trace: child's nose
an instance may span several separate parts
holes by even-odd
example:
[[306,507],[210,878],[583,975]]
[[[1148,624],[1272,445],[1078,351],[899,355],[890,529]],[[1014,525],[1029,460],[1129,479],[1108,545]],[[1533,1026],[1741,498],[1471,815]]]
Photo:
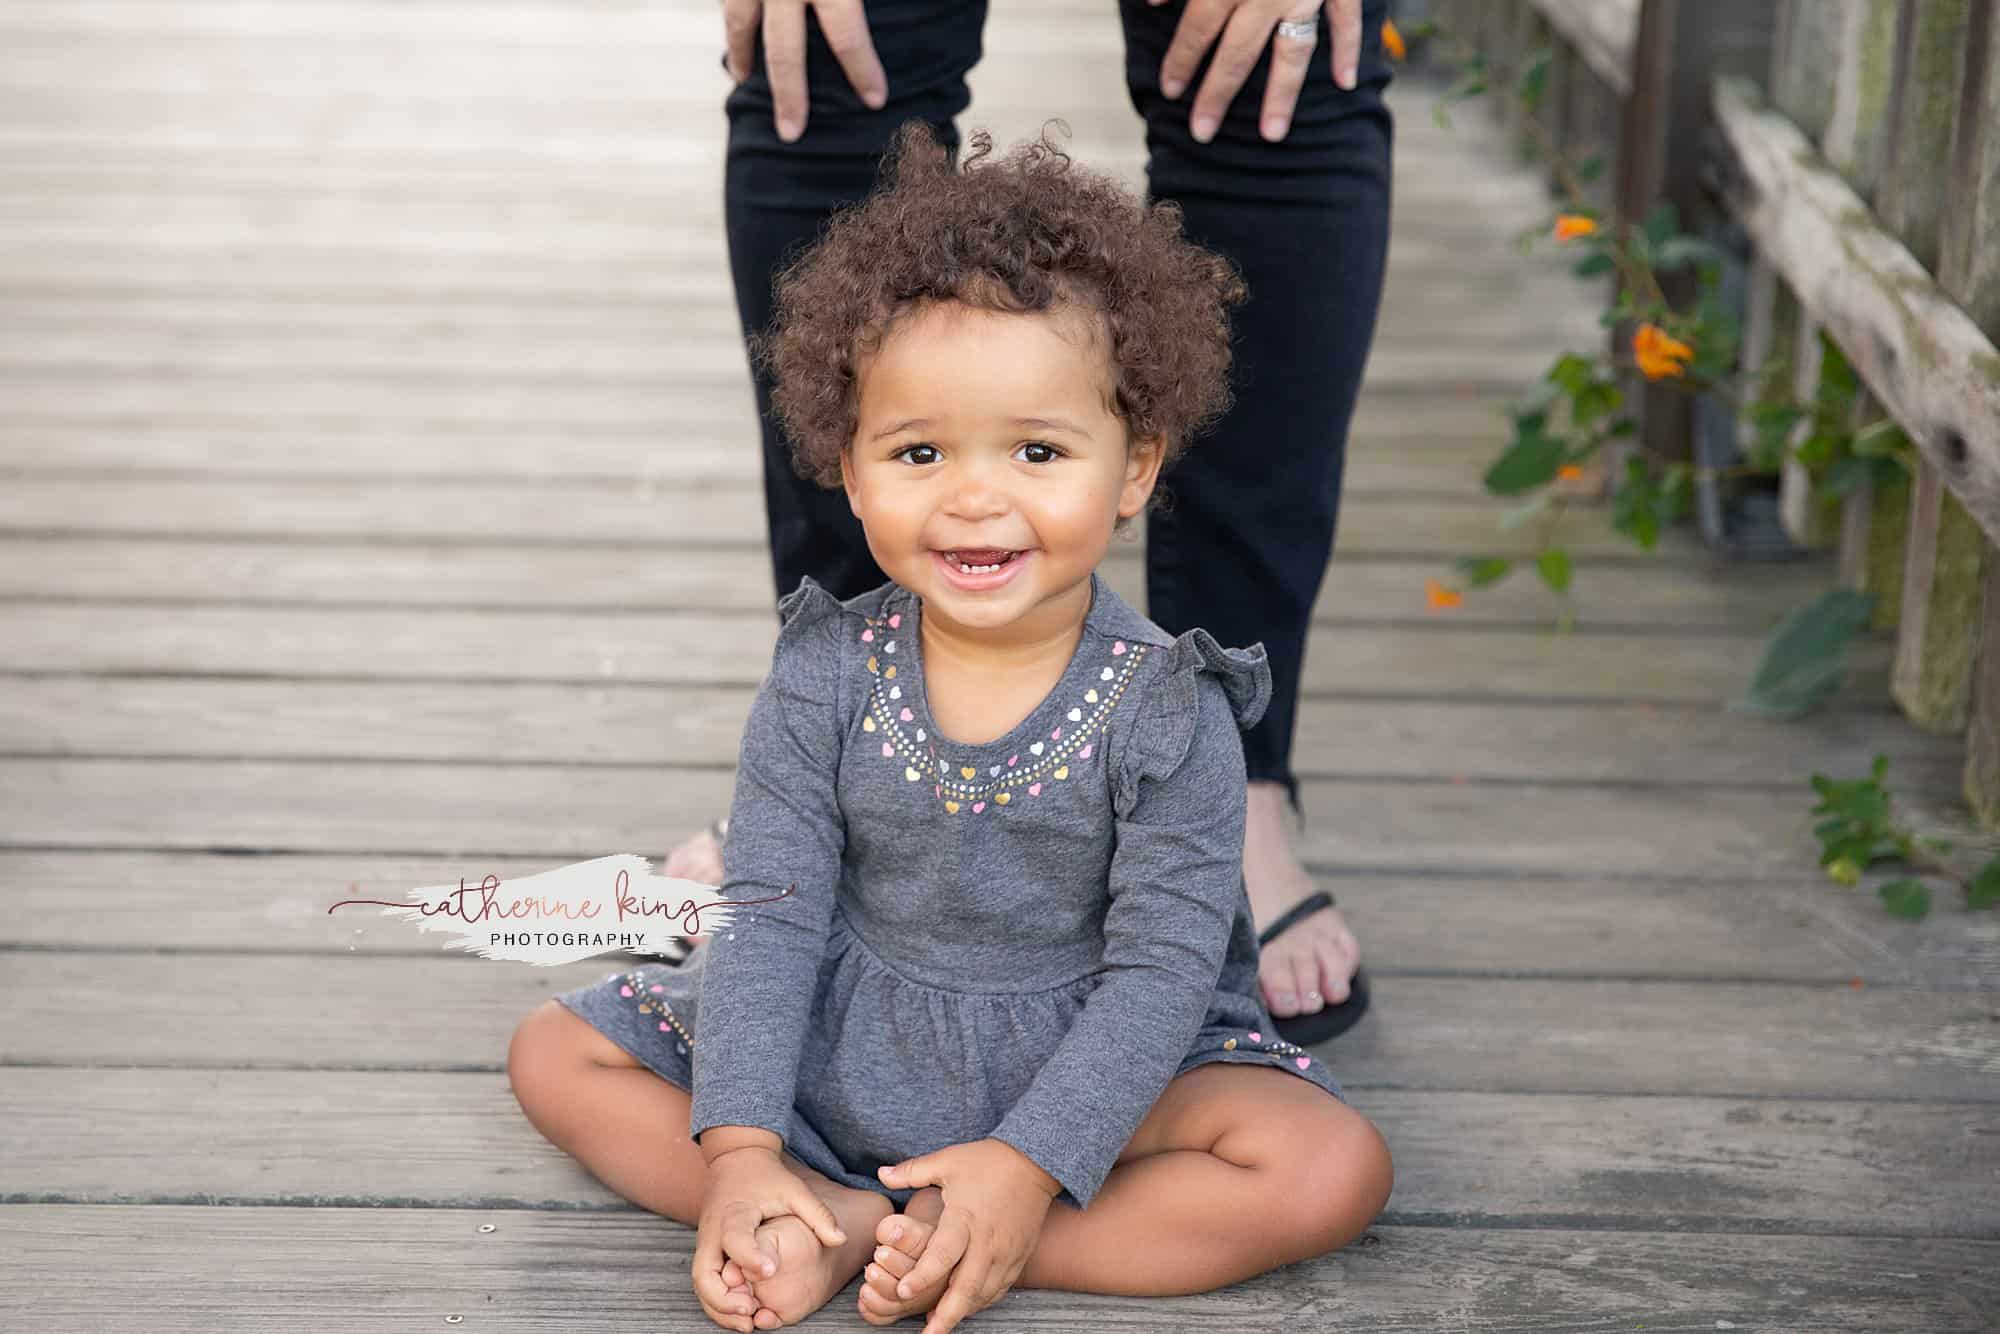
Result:
[[955,470],[946,499],[947,508],[954,517],[977,518],[1006,512],[1012,505],[1004,469],[976,463],[968,463]]

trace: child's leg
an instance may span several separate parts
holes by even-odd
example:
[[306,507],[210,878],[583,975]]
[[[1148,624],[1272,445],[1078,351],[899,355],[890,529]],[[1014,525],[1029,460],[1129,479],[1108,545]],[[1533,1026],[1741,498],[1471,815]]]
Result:
[[[1212,1290],[1346,1245],[1361,1234],[1388,1200],[1393,1177],[1387,1146],[1367,1119],[1305,1081],[1272,1068],[1214,1063],[1175,1078],[1144,1121],[1086,1211],[1058,1202],[1052,1206],[1035,1251],[1014,1286],[1127,1295],[1170,1295]],[[932,1229],[897,1219],[908,1237],[864,1284],[863,1311],[873,1323],[931,1308],[944,1290],[928,1286],[905,1301],[896,1298],[895,1280],[912,1272]]]
[[[662,1078],[561,1004],[551,999],[529,1014],[516,1031],[509,1050],[508,1073],[515,1095],[533,1126],[621,1196],[649,1210],[690,1225],[698,1223],[707,1174],[706,1163],[690,1135],[690,1095]],[[893,1209],[885,1195],[841,1186],[786,1153],[782,1161],[828,1204],[849,1241],[836,1251],[826,1250],[802,1220],[782,1217],[757,1229],[757,1244],[778,1257],[779,1269],[775,1276],[744,1285],[733,1263],[724,1269],[727,1283],[753,1295],[760,1306],[753,1327],[766,1330],[801,1319],[843,1289],[864,1266],[874,1248],[874,1229]]]
[[1174,1079],[1141,1125],[1087,1211],[1056,1203],[1018,1286],[1104,1293],[1162,1295],[1206,1291],[1341,1248],[1360,1236],[1388,1201],[1394,1177],[1387,1146],[1371,1122],[1309,1082],[1275,1069],[1213,1062]]

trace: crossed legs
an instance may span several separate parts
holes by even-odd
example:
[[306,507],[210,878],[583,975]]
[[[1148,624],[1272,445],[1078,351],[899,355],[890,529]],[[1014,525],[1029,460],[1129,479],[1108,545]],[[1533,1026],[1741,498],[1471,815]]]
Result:
[[[1387,1147],[1368,1120],[1304,1080],[1268,1067],[1211,1063],[1170,1081],[1087,1210],[1057,1202],[1017,1286],[1139,1296],[1202,1292],[1336,1249],[1358,1237],[1386,1203],[1393,1178]],[[659,1077],[559,1003],[550,1000],[522,1021],[509,1048],[508,1073],[516,1097],[534,1127],[622,1197],[690,1226],[698,1221],[707,1167],[688,1133],[690,1095]],[[858,1299],[863,1318],[880,1325],[930,1307],[940,1290],[893,1299],[894,1280],[910,1271],[936,1218],[936,1192],[919,1192],[907,1214],[895,1215],[886,1196],[838,1185],[788,1156],[785,1162],[830,1205],[850,1241],[836,1253],[823,1249],[796,1218],[766,1224],[757,1239],[781,1258],[777,1276],[751,1284],[726,1268],[725,1280],[752,1293],[761,1309],[732,1328],[771,1329],[798,1321],[842,1291],[898,1232],[878,1267],[891,1273]]]

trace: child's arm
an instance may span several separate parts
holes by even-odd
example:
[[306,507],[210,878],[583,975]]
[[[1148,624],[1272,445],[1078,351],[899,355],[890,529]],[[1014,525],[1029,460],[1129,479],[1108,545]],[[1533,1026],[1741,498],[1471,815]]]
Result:
[[783,622],[771,669],[755,698],[742,741],[730,820],[722,895],[731,900],[770,899],[797,885],[790,897],[739,908],[729,926],[711,928],[698,1011],[690,1133],[698,1141],[712,1126],[755,1127],[777,1136],[780,1148],[790,1125],[799,1062],[827,937],[845,839],[835,788],[841,747],[839,684],[841,610],[832,596],[809,579],[780,603]]
[[1217,679],[1194,673],[1191,682],[1162,681],[1158,705],[1134,726],[1125,760],[1136,779],[1119,805],[1101,981],[1029,1087],[993,1132],[1055,1178],[1080,1208],[1086,1206],[1187,1054],[1214,994],[1242,894],[1242,850],[1245,822],[1245,763],[1232,700]]

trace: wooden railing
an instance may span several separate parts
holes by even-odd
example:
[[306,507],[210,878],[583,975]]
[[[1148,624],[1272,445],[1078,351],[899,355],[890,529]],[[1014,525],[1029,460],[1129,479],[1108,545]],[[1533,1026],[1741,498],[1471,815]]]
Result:
[[[1838,546],[1842,582],[1877,595],[1876,627],[1897,633],[1893,696],[1918,727],[1966,736],[1965,795],[1983,822],[2000,826],[2000,350],[2000,0],[1441,0],[1432,9],[1488,57],[1499,108],[1527,53],[1547,44],[1554,52],[1542,121],[1566,152],[1610,146],[1615,153],[1614,214],[1622,225],[1669,198],[1688,220],[1719,212],[1742,226],[1754,245],[1744,344],[1745,361],[1788,360],[1799,392],[1809,397],[1820,376],[1820,334],[1837,345],[1865,387],[1857,424],[1888,416],[1914,443],[1919,458],[1908,484],[1865,486],[1835,506],[1815,499],[1805,470],[1789,468],[1782,497],[1787,530],[1803,544]],[[1687,400],[1654,389],[1643,402],[1647,446],[1678,457],[1688,450]]]

